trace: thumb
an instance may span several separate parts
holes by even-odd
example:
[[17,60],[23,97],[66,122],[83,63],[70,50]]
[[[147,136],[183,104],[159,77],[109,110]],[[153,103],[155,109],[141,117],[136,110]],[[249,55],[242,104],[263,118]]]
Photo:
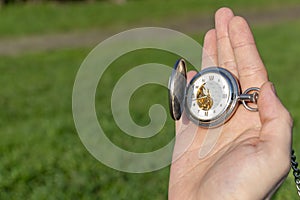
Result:
[[261,135],[261,139],[265,141],[270,141],[274,145],[280,145],[276,147],[289,147],[290,149],[291,142],[292,123],[292,119],[287,109],[283,106],[281,102],[277,96],[275,91],[274,86],[271,82],[267,82],[262,85],[261,90],[259,95],[258,104],[259,113],[262,125]]

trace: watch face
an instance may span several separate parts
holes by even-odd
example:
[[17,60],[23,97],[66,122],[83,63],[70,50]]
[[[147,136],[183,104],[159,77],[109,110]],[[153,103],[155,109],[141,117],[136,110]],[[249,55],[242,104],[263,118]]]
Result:
[[203,70],[196,75],[190,82],[186,91],[186,97],[185,104],[187,116],[193,121],[201,126],[206,127],[213,127],[221,125],[227,121],[231,117],[237,106],[237,98],[240,93],[240,89],[237,80],[230,72],[225,69],[217,67],[211,67]]

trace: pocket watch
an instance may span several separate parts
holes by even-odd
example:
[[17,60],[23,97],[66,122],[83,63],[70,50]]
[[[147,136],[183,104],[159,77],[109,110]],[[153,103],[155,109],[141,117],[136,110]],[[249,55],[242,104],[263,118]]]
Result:
[[[212,128],[220,126],[226,123],[232,116],[241,102],[247,110],[254,112],[259,110],[257,107],[251,107],[250,104],[256,104],[258,99],[260,89],[256,87],[252,87],[246,90],[242,93],[238,79],[229,71],[220,67],[209,67],[197,73],[187,85],[187,70],[186,63],[183,59],[179,59],[176,63],[169,79],[169,83],[168,87],[169,91],[169,98],[170,114],[174,120],[179,120],[184,110],[186,115],[191,121],[200,126],[206,128]],[[299,198],[300,196],[300,170],[298,167],[294,150],[291,150],[291,167],[292,169]]]
[[197,73],[187,85],[187,70],[186,63],[183,59],[179,59],[175,65],[169,80],[169,101],[171,117],[175,120],[179,120],[184,110],[189,119],[201,127],[210,128],[219,126],[227,122],[232,116],[234,114],[240,103],[242,103],[247,110],[252,111],[258,111],[257,107],[251,107],[249,103],[256,104],[259,93],[259,88],[253,87],[248,89],[242,93],[238,79],[229,71],[220,67],[208,67]]

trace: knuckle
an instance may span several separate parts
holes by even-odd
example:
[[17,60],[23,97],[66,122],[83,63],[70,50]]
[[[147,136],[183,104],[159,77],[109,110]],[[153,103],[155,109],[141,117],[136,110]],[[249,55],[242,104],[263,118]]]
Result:
[[242,40],[233,44],[233,47],[235,50],[245,48],[254,47],[252,46],[256,47],[255,43],[254,41]]
[[227,69],[232,72],[232,71],[236,71],[237,67],[235,60],[226,60],[228,61],[224,61],[224,62],[220,64],[220,67],[226,68]]
[[257,76],[257,74],[259,74],[263,76],[267,76],[266,72],[263,66],[262,66],[258,64],[249,64],[247,65],[241,66],[239,71],[239,75],[242,77],[246,77],[245,78],[253,76]]

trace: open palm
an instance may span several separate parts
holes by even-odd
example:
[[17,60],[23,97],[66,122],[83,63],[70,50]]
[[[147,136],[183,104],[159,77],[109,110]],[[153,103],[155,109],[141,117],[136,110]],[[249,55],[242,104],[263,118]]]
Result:
[[[235,16],[229,8],[221,8],[215,14],[215,29],[208,31],[205,37],[203,47],[205,51],[202,56],[202,69],[215,65],[228,69],[240,80],[242,91],[250,87],[257,87],[261,88],[258,101],[259,112],[250,112],[240,105],[233,117],[224,125],[218,128],[210,129],[205,129],[198,127],[187,119],[184,115],[176,123],[176,143],[174,149],[174,158],[171,168],[169,188],[169,199],[262,199],[270,197],[286,176],[290,168],[291,135],[292,121],[290,116],[277,97],[272,84],[268,80],[267,72],[259,55],[250,29],[246,21],[241,17]],[[188,72],[189,81],[196,72]],[[192,141],[186,146],[188,140]]]

